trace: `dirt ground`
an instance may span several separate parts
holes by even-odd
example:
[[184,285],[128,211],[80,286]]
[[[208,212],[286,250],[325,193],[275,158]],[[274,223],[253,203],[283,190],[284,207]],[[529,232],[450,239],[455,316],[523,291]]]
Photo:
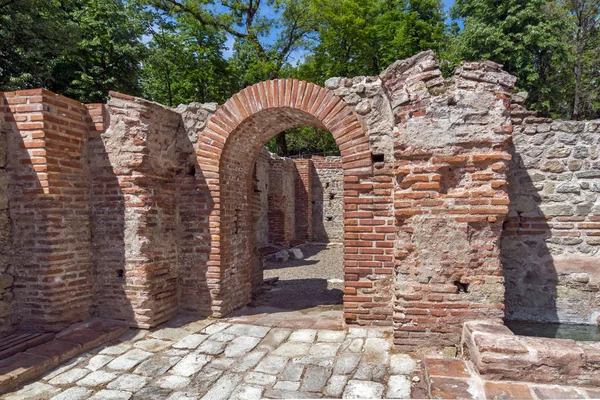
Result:
[[343,295],[343,251],[342,247],[334,248],[327,248],[326,246],[306,245],[301,247],[305,259],[297,260],[290,260],[286,262],[271,261],[265,262],[264,279],[276,277],[280,279],[273,285],[263,285],[265,291],[255,298],[250,306],[263,307],[271,307],[292,310],[297,310],[320,306],[337,306],[341,307]]

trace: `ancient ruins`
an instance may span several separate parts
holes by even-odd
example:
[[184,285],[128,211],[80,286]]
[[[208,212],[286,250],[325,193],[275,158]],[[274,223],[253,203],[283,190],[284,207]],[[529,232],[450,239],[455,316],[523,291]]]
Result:
[[[221,318],[248,304],[263,279],[261,247],[274,243],[289,245],[293,242],[344,242],[344,322],[350,326],[387,326],[393,329],[394,349],[411,352],[448,347],[468,348],[481,375],[515,379],[502,365],[489,364],[496,353],[517,355],[540,350],[547,344],[514,341],[503,320],[600,324],[600,121],[552,121],[525,109],[526,93],[513,93],[516,79],[491,62],[462,64],[449,79],[443,77],[433,52],[425,52],[403,61],[397,61],[379,76],[329,79],[324,87],[293,79],[266,81],[244,89],[222,105],[195,103],[173,109],[124,94],[112,93],[107,104],[84,104],[38,88],[0,94],[0,333],[28,329],[57,331],[94,317],[124,321],[129,327],[152,328],[181,313]],[[336,158],[282,159],[263,150],[265,143],[277,133],[302,125],[331,131],[342,155]],[[571,342],[568,366],[547,375],[568,385],[600,385],[600,345]],[[520,359],[519,368],[526,370],[534,357]],[[327,208],[317,203],[331,195]]]

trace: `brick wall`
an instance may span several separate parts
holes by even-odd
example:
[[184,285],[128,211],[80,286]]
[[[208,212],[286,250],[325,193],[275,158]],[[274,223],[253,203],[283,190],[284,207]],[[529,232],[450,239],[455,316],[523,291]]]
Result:
[[504,285],[499,257],[499,242],[503,220],[508,212],[506,165],[510,157],[507,148],[510,136],[509,96],[516,80],[493,63],[465,64],[456,70],[454,80],[444,81],[432,53],[426,52],[407,60],[395,63],[382,74],[385,85],[389,88],[397,125],[395,145],[396,180],[394,202],[397,228],[395,281],[396,291],[394,306],[394,342],[401,348],[411,349],[433,346],[450,346],[458,343],[463,322],[472,319],[503,318]]
[[341,243],[343,240],[344,224],[343,213],[343,172],[341,158],[333,156],[327,157],[321,157],[313,156],[312,159],[313,168],[311,169],[312,175],[312,237],[315,242],[330,243]]
[[312,237],[312,184],[312,162],[308,159],[294,159],[294,166],[293,174],[294,182],[294,202],[295,206],[294,211],[295,217],[294,221],[295,229],[294,235],[296,240],[303,241],[310,241]]
[[295,166],[293,161],[289,159],[276,156],[271,156],[269,163],[268,214],[269,243],[274,244],[282,245],[286,248],[296,238],[295,221],[295,215],[296,211],[295,206],[296,196],[294,179],[295,171]]
[[294,160],[280,157],[267,151],[264,147],[260,152],[254,166],[253,180],[254,188],[252,210],[256,234],[256,244],[259,249],[268,245],[282,245],[286,247],[291,246],[296,243],[309,241],[312,235],[310,220],[312,209],[309,199],[311,192],[310,170],[312,165],[311,160],[307,159]]
[[[310,159],[301,159],[287,160],[271,154],[264,148],[259,154],[254,169],[253,217],[256,225],[257,247],[261,248],[271,244],[283,244],[287,246],[293,243],[316,241],[320,243],[341,242],[343,238],[343,174],[341,157],[324,157],[314,156]],[[281,170],[283,162],[293,170],[293,188],[292,178],[288,170],[283,181]],[[290,216],[292,207],[294,207],[294,213]]]
[[139,327],[150,327],[167,320],[177,312],[179,304],[177,248],[179,244],[179,234],[177,198],[178,185],[183,184],[177,176],[178,172],[185,172],[178,154],[178,136],[182,115],[172,110],[153,103],[112,92],[108,105],[110,122],[108,129],[100,134],[101,149],[106,155],[104,160],[101,155],[94,159],[92,177],[94,181],[94,215],[93,222],[96,251],[95,264],[98,314],[131,321]]
[[506,317],[510,319],[549,322],[588,323],[596,324],[600,314],[600,271],[598,264],[600,249],[600,121],[555,121],[537,117],[522,107],[525,96],[518,94],[513,97],[512,113],[514,126],[513,141],[510,151],[513,156],[508,177],[510,186],[510,215],[503,232],[501,256],[506,280]]
[[[120,172],[118,164],[112,165],[108,153],[112,151],[110,146],[104,146],[109,137],[103,126],[89,132],[87,153],[90,170],[91,226],[91,239],[93,255],[92,266],[94,281],[94,300],[96,314],[105,317],[125,320],[133,318],[133,313],[128,298],[125,293],[125,196],[118,177]],[[115,121],[109,116],[110,108],[96,110],[102,116],[106,115],[106,123]],[[121,144],[117,142],[113,147],[117,147]]]
[[[175,174],[177,206],[177,224],[178,246],[177,250],[178,274],[180,301],[179,306],[182,311],[203,315],[211,315],[213,306],[211,291],[214,286],[215,279],[211,275],[208,269],[211,261],[211,244],[210,217],[214,204],[209,186],[209,180],[216,174],[210,169],[202,170],[198,164],[196,151],[199,143],[211,139],[198,135],[204,128],[209,117],[216,109],[216,103],[201,104],[197,103],[192,103],[186,106],[179,106],[176,111],[181,114],[182,120],[177,131],[176,169]],[[201,150],[198,155],[202,154]]]
[[14,267],[11,262],[12,248],[12,228],[9,215],[8,192],[8,188],[7,153],[7,138],[4,128],[4,122],[5,100],[3,96],[0,96],[0,334],[10,330],[14,322],[13,305],[14,295],[13,291],[14,273]]
[[89,220],[90,206],[88,188],[89,179],[85,154],[86,133],[90,119],[87,108],[80,103],[40,89],[4,93],[5,132],[9,157],[7,167],[9,178],[8,189],[13,239],[12,261],[15,273],[14,292],[16,306],[14,320],[27,327],[43,327],[53,330],[59,329],[71,323],[83,320],[92,315],[92,288],[90,226]]
[[269,161],[271,157],[267,149],[263,148],[260,152],[254,167],[254,200],[253,211],[256,228],[256,244],[259,248],[264,247],[270,244],[269,237],[269,200],[268,196],[269,188]]
[[[342,99],[346,105],[358,116],[361,128],[368,136],[369,162],[363,160],[362,165],[373,165],[368,175],[361,171],[356,174],[353,170],[356,163],[351,161],[352,157],[344,156],[346,148],[338,143],[342,157],[344,210],[343,214],[344,274],[344,298],[345,318],[347,322],[368,325],[392,325],[392,307],[395,227],[393,213],[393,130],[394,120],[388,94],[381,78],[376,77],[331,78],[325,82],[325,86]],[[356,194],[360,194],[358,199],[353,198]]]

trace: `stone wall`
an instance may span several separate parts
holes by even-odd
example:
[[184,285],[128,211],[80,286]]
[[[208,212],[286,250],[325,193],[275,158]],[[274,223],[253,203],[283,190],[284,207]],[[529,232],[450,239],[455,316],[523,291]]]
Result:
[[554,121],[537,117],[523,108],[524,94],[513,96],[512,114],[514,127],[513,144],[510,149],[513,158],[509,166],[510,204],[510,216],[503,231],[501,256],[506,280],[506,318],[516,320],[596,324],[600,314],[600,271],[598,264],[600,247],[600,121]]
[[343,239],[344,220],[343,215],[343,174],[341,158],[333,156],[325,157],[321,157],[313,156],[311,160],[313,165],[312,172],[312,235],[313,241],[323,243],[341,243]]

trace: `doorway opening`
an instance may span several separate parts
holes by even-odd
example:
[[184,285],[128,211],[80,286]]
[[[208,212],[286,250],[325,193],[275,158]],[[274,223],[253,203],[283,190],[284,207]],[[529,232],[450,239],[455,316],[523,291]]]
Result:
[[[262,258],[256,243],[253,204],[254,192],[253,169],[261,150],[269,140],[281,132],[294,128],[307,126],[331,132],[342,158],[343,170],[344,233],[343,262],[344,273],[343,318],[347,323],[372,324],[390,322],[390,313],[384,308],[389,306],[394,244],[392,199],[389,187],[392,183],[390,166],[372,159],[371,147],[364,122],[341,98],[329,90],[310,83],[289,79],[262,82],[244,89],[218,108],[208,121],[203,132],[203,141],[197,149],[198,163],[206,178],[214,204],[209,216],[211,248],[208,258],[207,286],[210,290],[212,316],[219,317],[227,315],[249,304],[259,282],[256,265]],[[297,220],[308,225],[311,219],[306,216]]]
[[[284,312],[321,308],[313,312],[338,310],[341,314],[343,299],[343,235],[344,226],[343,175],[342,160],[332,135],[326,131],[310,127],[301,127],[284,132],[290,145],[288,156],[282,156],[272,153],[274,138],[260,151],[253,169],[253,190],[251,197],[256,248],[259,258],[253,265],[253,297],[249,307],[256,312]],[[311,147],[317,141],[322,144]]]

